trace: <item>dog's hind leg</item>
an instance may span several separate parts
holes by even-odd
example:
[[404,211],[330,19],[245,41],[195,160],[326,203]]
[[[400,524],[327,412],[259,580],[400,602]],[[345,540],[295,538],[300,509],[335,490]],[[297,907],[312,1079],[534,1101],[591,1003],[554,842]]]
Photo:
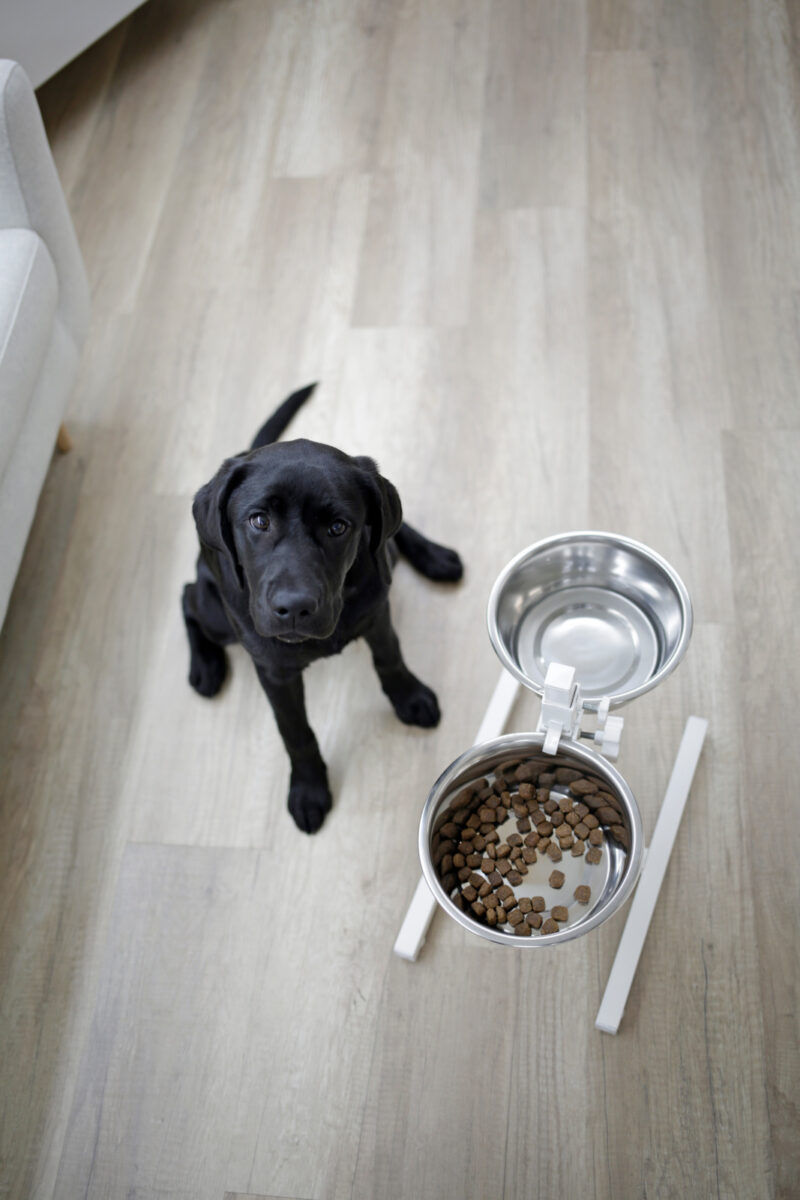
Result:
[[394,538],[399,551],[419,573],[432,580],[439,582],[456,582],[463,577],[463,565],[458,553],[454,550],[433,542],[403,521]]
[[198,578],[198,582],[185,585],[182,595],[182,608],[190,649],[189,683],[201,695],[210,699],[220,691],[227,673],[227,657],[223,646],[236,641],[235,636],[229,625],[214,585]]

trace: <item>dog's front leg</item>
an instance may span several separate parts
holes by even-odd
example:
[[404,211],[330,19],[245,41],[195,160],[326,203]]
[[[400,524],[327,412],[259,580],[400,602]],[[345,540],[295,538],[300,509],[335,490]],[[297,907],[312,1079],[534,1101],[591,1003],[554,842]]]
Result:
[[258,677],[273,709],[279,729],[291,761],[291,773],[288,808],[298,827],[306,833],[314,833],[320,828],[333,803],[328,784],[326,767],[321,755],[316,738],[308,722],[305,706],[303,680],[299,673],[279,682],[269,677],[260,666],[256,666]]
[[397,715],[404,723],[424,727],[435,727],[440,721],[440,711],[435,693],[415,676],[406,665],[403,659],[398,638],[391,620],[389,605],[387,600],[379,611],[371,627],[364,635],[372,653],[374,665],[384,692],[391,702]]

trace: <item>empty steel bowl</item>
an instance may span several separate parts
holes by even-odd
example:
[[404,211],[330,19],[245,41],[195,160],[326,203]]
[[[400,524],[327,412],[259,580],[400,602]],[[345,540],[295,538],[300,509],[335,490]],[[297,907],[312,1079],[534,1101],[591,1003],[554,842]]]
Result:
[[576,532],[544,539],[521,552],[502,570],[491,592],[488,607],[488,625],[491,641],[506,670],[541,696],[548,663],[555,662],[574,667],[586,709],[592,710],[606,696],[614,708],[650,690],[671,672],[682,658],[691,636],[692,612],[688,591],[678,575],[664,559],[644,545],[620,536],[599,532]]
[[[593,750],[563,739],[555,756],[543,754],[544,733],[514,733],[471,748],[454,761],[434,784],[423,810],[419,833],[419,853],[424,876],[439,905],[464,928],[492,942],[524,948],[554,946],[589,932],[614,914],[629,896],[638,878],[643,852],[643,831],[640,813],[628,785],[614,767]],[[554,863],[545,856],[528,865],[528,874],[513,888],[516,898],[542,896],[546,904],[545,918],[556,904],[568,908],[568,917],[557,932],[520,937],[510,929],[491,927],[474,916],[468,905],[463,911],[452,900],[453,888],[445,889],[435,862],[441,861],[441,828],[452,818],[449,809],[454,798],[469,784],[482,779],[492,780],[495,770],[532,761],[536,771],[552,773],[561,766],[578,770],[586,777],[595,780],[612,799],[624,836],[606,835],[600,863],[592,864],[565,851],[561,862]],[[513,811],[498,831],[502,839],[517,828]],[[591,889],[589,903],[583,906],[573,895],[579,884]],[[547,882],[554,868],[565,874],[563,887],[556,889]],[[567,784],[554,783],[550,794],[555,799],[569,790]]]

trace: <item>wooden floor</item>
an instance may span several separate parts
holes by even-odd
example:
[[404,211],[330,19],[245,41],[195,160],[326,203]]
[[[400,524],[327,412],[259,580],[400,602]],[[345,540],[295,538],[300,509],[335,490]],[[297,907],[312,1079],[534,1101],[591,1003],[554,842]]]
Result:
[[[145,5],[38,92],[91,280],[94,318],[68,420],[76,448],[53,462],[0,643],[0,1195],[25,1200],[100,1198],[363,1200],[601,1200],[800,1196],[798,871],[800,502],[800,5],[790,0],[163,0]],[[623,920],[549,953],[507,951],[470,936],[440,913],[416,965],[393,957],[392,944],[419,874],[415,830],[431,782],[472,740],[499,672],[484,626],[489,587],[508,558],[539,537],[578,528],[608,529],[648,542],[685,577],[697,618],[688,656],[664,685],[628,708],[620,767],[636,793],[649,837],[687,716],[707,716],[711,730],[618,1037],[597,1033],[593,1024]],[[288,764],[251,664],[235,651],[231,681],[213,703],[191,692],[178,592],[194,567],[191,496],[294,386],[322,381],[291,431],[374,456],[400,491],[408,520],[462,551],[468,574],[460,587],[436,587],[399,565],[392,600],[407,659],[439,693],[444,720],[434,733],[400,726],[380,691],[363,644],[307,672],[308,705],[336,790],[335,809],[316,838],[301,836],[285,811]],[[531,729],[539,704],[525,696],[511,725]]]

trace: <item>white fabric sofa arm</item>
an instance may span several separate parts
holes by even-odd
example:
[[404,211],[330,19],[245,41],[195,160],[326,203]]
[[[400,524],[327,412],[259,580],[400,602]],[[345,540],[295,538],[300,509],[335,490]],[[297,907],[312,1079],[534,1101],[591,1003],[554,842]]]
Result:
[[82,344],[88,326],[90,302],[88,286],[78,243],[55,166],[34,92],[26,74],[18,63],[0,58],[0,228],[24,228],[33,230],[45,243],[55,266],[59,288],[58,313],[60,321],[78,346]]

